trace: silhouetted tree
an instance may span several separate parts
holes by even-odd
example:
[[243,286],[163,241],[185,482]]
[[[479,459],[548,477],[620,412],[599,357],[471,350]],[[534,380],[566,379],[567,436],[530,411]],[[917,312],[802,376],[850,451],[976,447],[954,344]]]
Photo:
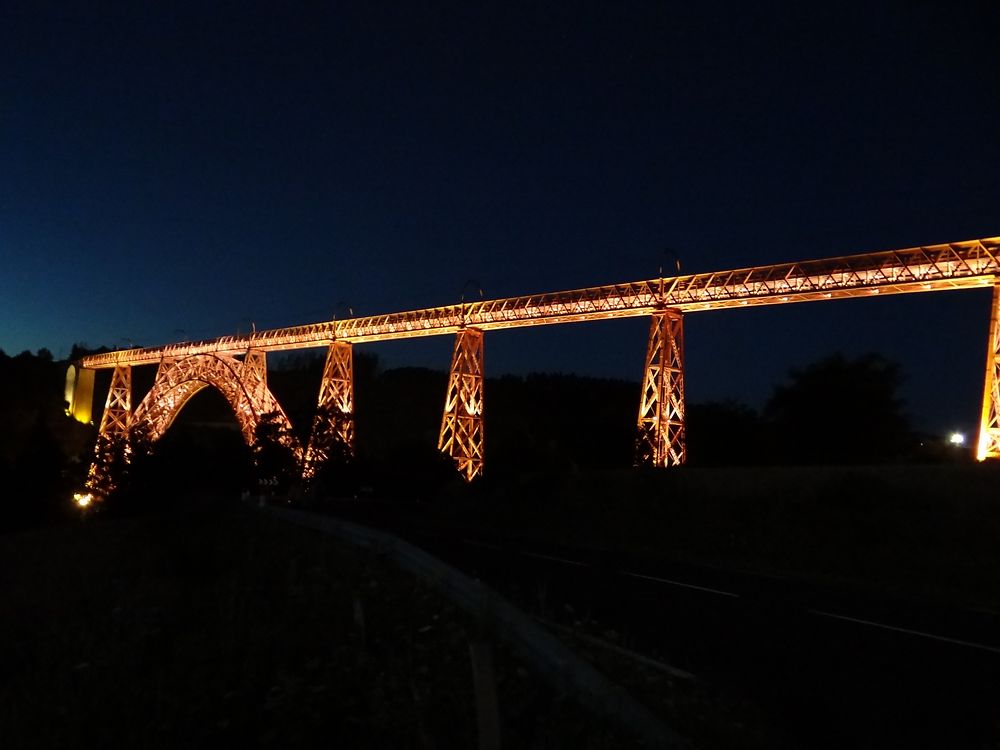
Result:
[[435,448],[422,442],[400,441],[388,452],[373,463],[371,475],[375,492],[380,496],[403,501],[425,501],[433,498],[441,488],[452,482],[460,481],[453,461]]
[[27,350],[13,358],[0,353],[0,467],[4,483],[0,493],[0,526],[9,528],[55,520],[71,507],[72,492],[82,486],[85,464],[93,454],[93,428],[79,424],[65,415],[64,390],[65,366],[52,361],[50,352],[41,348],[36,355]]
[[734,466],[759,464],[765,455],[763,444],[764,428],[760,415],[751,407],[735,401],[726,401],[690,405],[686,413],[687,427],[686,431],[688,460],[692,466]]
[[317,408],[310,445],[313,457],[316,461],[314,474],[309,482],[309,488],[312,493],[319,495],[342,496],[355,493],[357,481],[355,466],[355,458],[349,445],[339,439],[348,427],[353,425],[354,415],[345,414],[335,407],[325,406]]
[[66,473],[67,461],[41,414],[38,414],[30,428],[22,435],[15,458],[3,471],[4,490],[0,493],[3,503],[0,527],[13,528],[37,524],[54,520],[68,510],[69,491]]
[[72,345],[69,360],[74,361],[78,360],[85,356],[100,354],[111,351],[108,347],[102,346],[95,348],[91,348],[85,343],[77,342]]
[[853,359],[837,354],[798,370],[791,370],[788,383],[777,387],[764,409],[764,416],[770,430],[775,461],[802,464],[835,464],[884,462],[905,457],[913,447],[914,434],[897,391],[902,379],[899,366],[877,354],[866,354]]
[[255,431],[253,443],[251,447],[258,480],[277,480],[280,491],[286,491],[292,482],[298,479],[300,468],[295,453],[291,446],[292,434],[283,423],[278,412],[270,412],[261,416]]
[[174,425],[153,447],[147,456],[134,455],[131,471],[132,504],[138,508],[182,505],[190,502],[203,503],[210,497],[234,496],[251,482],[254,474],[251,454],[238,430],[220,429],[183,423]]
[[134,425],[127,434],[101,435],[97,437],[94,454],[95,474],[88,479],[89,487],[101,498],[104,512],[133,511],[138,503],[144,503],[144,493],[149,483],[144,481],[149,473],[148,466],[152,459],[153,443],[145,425]]

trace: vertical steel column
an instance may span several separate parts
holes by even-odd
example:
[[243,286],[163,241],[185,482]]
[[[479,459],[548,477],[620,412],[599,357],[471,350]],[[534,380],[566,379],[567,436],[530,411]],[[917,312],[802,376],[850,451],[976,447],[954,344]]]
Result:
[[345,457],[353,457],[355,449],[354,400],[352,343],[335,341],[329,347],[321,382],[317,410],[313,423],[311,438],[304,459],[303,475],[306,479],[313,477],[320,466],[336,451],[341,451]]
[[980,430],[976,456],[978,461],[1000,457],[1000,283],[995,278],[992,302],[986,363]]
[[638,419],[636,464],[660,467],[681,465],[686,462],[683,350],[683,315],[678,309],[668,309],[653,312],[649,336]]
[[244,388],[253,401],[261,401],[267,388],[266,354],[264,350],[249,349],[245,355],[242,364],[240,375]]
[[131,415],[131,366],[125,365],[119,365],[114,368],[110,387],[99,429],[99,436],[110,438],[127,434]]
[[115,475],[129,463],[131,455],[129,432],[131,417],[131,365],[116,365],[113,371],[111,384],[103,413],[96,443],[94,459],[89,469],[86,484],[87,489],[104,495],[114,489],[117,479]]
[[451,457],[466,481],[471,481],[482,474],[484,461],[483,387],[484,371],[483,344],[483,332],[475,328],[462,328],[457,333],[438,445],[438,449]]
[[257,437],[254,433],[254,427],[262,415],[257,412],[255,405],[263,403],[268,392],[266,362],[266,352],[261,350],[248,349],[239,368],[239,377],[242,388],[235,410],[243,414],[243,418],[237,417],[242,429],[245,441],[249,445],[253,445]]

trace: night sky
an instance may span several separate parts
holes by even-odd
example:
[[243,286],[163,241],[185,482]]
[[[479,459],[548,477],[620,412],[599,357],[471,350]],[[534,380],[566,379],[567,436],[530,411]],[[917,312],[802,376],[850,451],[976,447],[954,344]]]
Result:
[[[677,256],[688,273],[1000,235],[1000,5],[984,2],[748,3],[315,3],[0,3],[0,348],[9,353],[46,347],[64,358],[75,341],[118,348],[221,335],[261,328],[452,303],[482,287],[488,298],[654,277]],[[789,368],[834,352],[879,351],[903,364],[909,410],[925,429],[974,428],[981,391],[990,293],[970,291],[695,314],[686,319],[689,401],[736,398],[758,406]],[[488,374],[559,370],[639,380],[648,322],[635,320],[490,333],[485,343]],[[447,367],[452,340],[443,338],[371,346],[385,364]]]

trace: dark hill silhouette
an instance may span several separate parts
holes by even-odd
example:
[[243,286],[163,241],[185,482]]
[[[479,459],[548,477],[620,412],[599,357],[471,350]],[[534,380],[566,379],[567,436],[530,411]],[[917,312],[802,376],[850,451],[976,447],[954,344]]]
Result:
[[[788,381],[778,386],[762,414],[740,403],[688,404],[688,462],[694,466],[873,463],[906,460],[956,460],[956,452],[920,453],[898,395],[900,368],[876,354],[850,359],[839,354],[790,373]],[[563,374],[489,377],[485,384],[487,475],[498,480],[515,474],[579,472],[632,466],[639,383]],[[67,362],[53,361],[50,353],[43,350],[10,356],[0,352],[0,469],[6,479],[5,505],[31,506],[30,511],[3,512],[2,526],[43,520],[82,484],[97,430],[64,416],[63,388]],[[352,471],[353,485],[380,483],[404,491],[412,478],[425,477],[429,488],[443,477],[436,447],[448,373],[412,367],[383,370],[374,355],[355,353],[357,463]],[[234,473],[247,477],[246,455],[232,448],[236,423],[227,402],[209,388],[193,398],[169,433],[170,458],[159,465],[176,467],[185,455],[185,441],[211,457],[199,471],[206,473],[213,462],[233,460]],[[322,352],[273,356],[268,381],[304,444],[311,430],[323,365]],[[133,369],[133,405],[137,405],[153,382],[155,366]],[[99,423],[111,371],[101,370],[95,383],[94,423]],[[203,445],[214,440],[229,441],[217,451]],[[216,473],[225,474],[228,468],[220,464]]]

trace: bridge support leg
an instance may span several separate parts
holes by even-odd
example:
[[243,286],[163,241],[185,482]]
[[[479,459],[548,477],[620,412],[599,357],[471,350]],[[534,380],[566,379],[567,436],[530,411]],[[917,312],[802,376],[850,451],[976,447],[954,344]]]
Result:
[[331,458],[337,457],[348,459],[354,456],[355,447],[353,365],[352,344],[348,342],[333,342],[329,347],[321,382],[317,411],[313,422],[311,438],[305,454],[303,473],[304,478],[309,479],[314,476],[321,465]]
[[680,310],[668,309],[653,313],[650,329],[638,419],[636,465],[649,465],[660,467],[681,465],[686,462],[683,345],[683,318]]
[[119,463],[128,463],[131,455],[131,447],[129,443],[129,431],[131,416],[131,366],[115,366],[112,375],[112,380],[101,421],[95,451],[95,456],[88,473],[87,488],[105,494],[114,488],[114,473],[120,468]]
[[992,301],[982,407],[980,429],[977,451],[977,461],[1000,457],[1000,282],[995,281]]
[[475,328],[463,328],[457,333],[438,445],[438,449],[451,457],[466,481],[471,481],[482,474],[484,461],[483,382],[484,377],[483,332]]
[[127,435],[131,413],[131,366],[116,366],[113,371],[111,384],[102,417],[99,434],[109,436]]
[[245,418],[239,419],[242,429],[245,441],[249,445],[254,445],[258,437],[251,431],[261,415],[255,413],[254,405],[263,402],[265,396],[268,392],[266,362],[266,351],[249,349],[245,355],[239,370],[239,378],[241,382],[243,391],[240,397],[236,408],[244,414]]

